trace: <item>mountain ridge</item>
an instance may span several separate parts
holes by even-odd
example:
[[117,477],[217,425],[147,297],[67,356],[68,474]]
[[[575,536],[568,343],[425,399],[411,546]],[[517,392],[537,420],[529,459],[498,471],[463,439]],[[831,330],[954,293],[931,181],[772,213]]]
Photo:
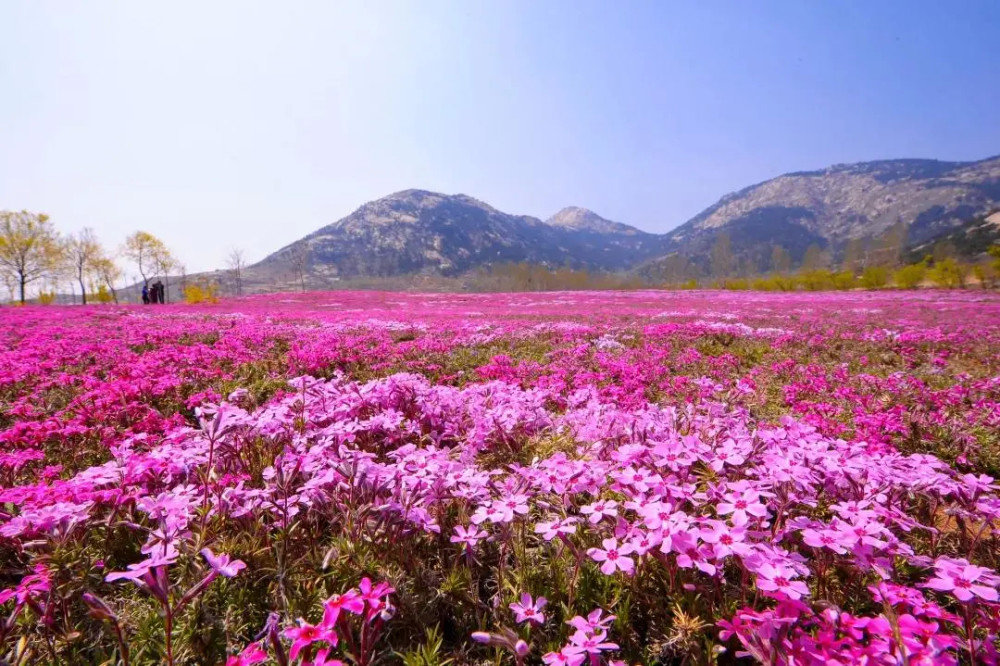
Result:
[[603,271],[635,271],[648,275],[655,274],[657,264],[679,256],[704,272],[709,268],[711,250],[723,233],[735,256],[757,270],[767,270],[772,246],[781,246],[797,264],[811,245],[836,255],[851,240],[876,238],[901,222],[913,244],[927,243],[950,232],[971,219],[1000,208],[1000,155],[967,162],[912,158],[837,164],[821,169],[785,173],[725,195],[686,222],[665,233],[653,233],[609,219],[581,206],[567,206],[547,218],[507,213],[467,194],[445,194],[413,187],[364,203],[348,215],[274,252],[250,268],[259,272],[273,272],[299,255],[308,255],[309,271],[326,282],[352,278],[415,275],[455,276],[498,264],[520,262]]

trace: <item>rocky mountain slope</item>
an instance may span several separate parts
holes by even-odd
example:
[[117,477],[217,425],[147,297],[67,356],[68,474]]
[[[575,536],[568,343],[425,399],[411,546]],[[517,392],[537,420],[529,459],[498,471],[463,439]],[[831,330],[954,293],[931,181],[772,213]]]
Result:
[[811,244],[836,253],[851,239],[875,238],[902,221],[911,244],[925,243],[1000,206],[1000,156],[974,162],[949,162],[915,159],[890,160],[833,166],[823,170],[789,173],[726,196],[666,236],[670,251],[704,263],[721,232],[729,236],[733,255],[763,261],[775,244],[784,247],[797,263]]
[[694,271],[708,272],[713,245],[724,233],[735,263],[767,271],[774,246],[781,246],[796,266],[810,246],[817,246],[836,258],[850,239],[877,239],[891,228],[905,227],[908,247],[922,247],[961,228],[966,223],[1000,209],[1000,156],[974,162],[950,162],[914,159],[890,160],[833,166],[826,169],[786,174],[730,194],[668,234],[650,234],[579,207],[566,207],[545,221],[529,216],[507,214],[467,195],[447,195],[421,190],[405,190],[361,206],[351,214],[270,255],[248,271],[248,277],[262,284],[288,278],[296,265],[309,276],[309,285],[322,286],[341,280],[406,276],[460,276],[490,265],[518,262],[609,271],[634,271],[651,279],[664,276],[663,266],[679,260]]
[[621,270],[664,252],[663,238],[604,218],[582,208],[566,208],[545,222],[530,216],[509,215],[467,195],[447,195],[420,190],[406,190],[363,205],[350,215],[270,255],[252,269],[256,272],[291,264],[306,255],[311,273],[323,280],[433,273],[450,277],[487,265],[520,262],[603,270]]

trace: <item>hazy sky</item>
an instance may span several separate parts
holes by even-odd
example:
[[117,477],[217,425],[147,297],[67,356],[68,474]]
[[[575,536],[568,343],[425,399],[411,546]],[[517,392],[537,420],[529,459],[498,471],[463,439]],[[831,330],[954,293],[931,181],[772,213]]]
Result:
[[1000,153],[1000,1],[880,0],[617,2],[478,0],[389,2],[54,2],[0,1],[0,208],[46,211],[63,231],[91,225],[110,246],[140,227],[162,237],[191,271],[221,266],[230,247],[242,246],[253,260],[347,214],[366,201],[409,187],[473,195],[507,212],[546,217],[565,205],[579,205],[650,231],[668,231],[728,192],[788,171],[877,158],[916,157],[967,160]]

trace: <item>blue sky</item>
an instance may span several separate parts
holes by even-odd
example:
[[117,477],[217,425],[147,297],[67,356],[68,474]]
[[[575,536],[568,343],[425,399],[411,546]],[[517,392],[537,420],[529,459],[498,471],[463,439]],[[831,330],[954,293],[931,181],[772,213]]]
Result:
[[911,157],[969,160],[1000,154],[1000,1],[977,1],[601,2],[562,1],[262,2],[45,2],[10,0],[0,4],[0,208],[45,211],[65,232],[91,225],[111,247],[139,227],[162,237],[191,271],[221,266],[230,248],[240,245],[253,261],[387,193],[413,187],[476,196],[507,212],[546,217],[565,205],[579,205],[650,231],[668,231],[727,193],[788,171],[880,158]]

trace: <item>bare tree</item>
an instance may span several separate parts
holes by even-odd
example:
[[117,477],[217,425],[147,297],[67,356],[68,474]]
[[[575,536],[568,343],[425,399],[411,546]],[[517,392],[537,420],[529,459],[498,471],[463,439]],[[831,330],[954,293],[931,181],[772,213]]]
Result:
[[169,303],[169,282],[170,272],[180,269],[185,272],[185,281],[186,279],[186,272],[184,268],[167,250],[156,255],[154,259],[154,265],[156,274],[163,277],[164,282],[162,295],[165,303]]
[[68,239],[67,247],[70,265],[81,290],[81,300],[83,305],[87,305],[87,295],[86,278],[95,275],[96,264],[103,256],[102,248],[93,230],[89,228],[84,228],[77,234]]
[[234,247],[230,252],[227,258],[227,264],[230,270],[234,286],[235,295],[241,296],[243,292],[242,276],[245,265],[244,251],[240,248]]
[[94,269],[94,274],[99,282],[105,286],[110,294],[114,303],[118,303],[117,294],[115,284],[122,276],[122,272],[112,259],[105,257],[101,257],[95,262]]
[[714,277],[729,277],[732,273],[735,264],[732,248],[731,239],[728,233],[722,231],[717,237],[710,254],[711,272]]
[[302,292],[306,291],[305,284],[305,279],[309,269],[310,255],[310,249],[303,242],[294,246],[289,250],[288,257],[289,264],[294,276],[298,281]]

